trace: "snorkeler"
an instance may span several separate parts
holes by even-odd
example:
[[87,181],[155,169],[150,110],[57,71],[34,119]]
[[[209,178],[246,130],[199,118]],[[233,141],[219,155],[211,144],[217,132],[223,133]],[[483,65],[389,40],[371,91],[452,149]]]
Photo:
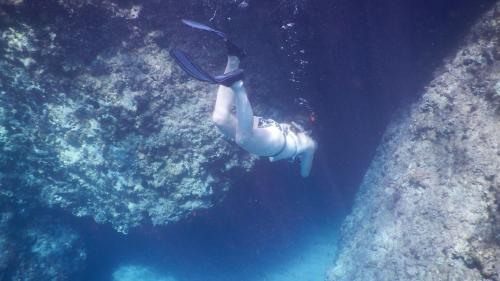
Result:
[[253,111],[243,84],[244,71],[239,68],[240,60],[246,56],[245,52],[227,39],[226,34],[194,21],[183,20],[183,22],[191,27],[211,32],[223,39],[226,44],[228,52],[227,66],[223,75],[213,76],[206,72],[197,65],[183,52],[174,48],[170,53],[184,71],[198,80],[219,85],[215,107],[212,117],[213,121],[222,133],[233,140],[241,147],[248,152],[260,156],[269,157],[271,162],[284,159],[294,160],[299,159],[301,168],[300,172],[303,177],[307,177],[310,173],[316,147],[316,143],[305,130],[293,122],[290,124],[277,122],[271,119],[254,116]]

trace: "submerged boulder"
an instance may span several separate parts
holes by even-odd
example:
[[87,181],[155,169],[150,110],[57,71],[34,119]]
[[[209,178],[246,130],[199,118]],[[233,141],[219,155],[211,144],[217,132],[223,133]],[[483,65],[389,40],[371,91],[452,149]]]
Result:
[[12,213],[6,212],[2,212],[0,215],[0,274],[0,280],[5,280],[6,271],[12,259],[14,254],[12,242],[9,237],[10,227],[10,222],[12,218]]
[[475,280],[500,280],[500,94],[499,86],[500,76],[500,2],[475,25],[459,52],[440,69],[420,100],[398,116],[387,129],[373,162],[364,178],[351,213],[343,224],[339,253],[334,264],[327,274],[327,280]]
[[[80,280],[83,267],[87,257],[85,246],[79,234],[71,227],[59,220],[45,215],[32,218],[17,216],[10,211],[3,210],[0,214],[0,280]],[[3,209],[5,205],[0,205]]]
[[53,220],[43,219],[29,225],[24,231],[21,236],[16,238],[17,242],[16,253],[17,255],[15,264],[11,265],[14,272],[11,280],[80,280],[79,274],[82,270],[86,259],[86,252],[79,234],[71,228]]
[[[176,38],[184,38],[190,35],[174,35],[179,25],[166,23],[179,21],[173,14],[161,16],[165,23],[161,30],[148,29],[150,23],[138,22],[140,8],[121,9],[111,2],[73,1],[20,1],[23,3],[0,2],[3,27],[0,31],[0,162],[1,196],[14,204],[19,204],[61,207],[77,216],[90,216],[100,223],[110,223],[116,230],[124,233],[148,219],[157,226],[176,221],[199,209],[210,207],[220,199],[229,187],[228,173],[251,168],[255,159],[223,138],[210,120],[215,98],[215,86],[203,84],[187,78],[168,55],[169,44]],[[193,39],[191,45],[200,44],[205,38],[201,36]]]

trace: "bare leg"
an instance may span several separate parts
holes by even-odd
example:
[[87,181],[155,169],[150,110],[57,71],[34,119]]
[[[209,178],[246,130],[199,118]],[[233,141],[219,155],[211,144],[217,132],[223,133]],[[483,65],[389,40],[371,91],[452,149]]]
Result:
[[[235,104],[235,94],[231,88],[221,85],[220,85],[218,89],[216,102],[212,117],[213,120],[222,133],[228,137],[235,139],[236,135],[237,120],[235,116],[232,112],[232,109]],[[238,68],[240,62],[238,58],[234,56],[228,56],[228,60],[226,68],[225,73],[235,70]]]
[[231,86],[231,88],[234,92],[235,96],[236,114],[237,121],[236,130],[236,136],[235,141],[240,145],[244,145],[248,139],[249,140],[253,133],[253,125],[254,117],[252,108],[247,96],[245,89],[243,85],[243,81],[238,81]]

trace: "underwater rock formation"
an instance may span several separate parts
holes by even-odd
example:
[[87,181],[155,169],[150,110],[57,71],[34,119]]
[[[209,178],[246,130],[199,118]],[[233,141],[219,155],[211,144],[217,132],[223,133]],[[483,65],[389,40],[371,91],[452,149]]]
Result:
[[77,216],[90,216],[100,223],[111,223],[116,230],[125,233],[132,227],[140,225],[147,218],[155,225],[167,224],[187,216],[193,211],[210,207],[220,199],[230,183],[225,179],[230,171],[250,169],[256,159],[243,152],[222,137],[210,120],[214,99],[215,87],[188,79],[169,57],[167,45],[177,38],[188,38],[196,46],[204,37],[191,38],[187,35],[175,35],[175,25],[159,30],[148,30],[136,21],[139,11],[135,6],[126,11],[107,1],[98,1],[99,5],[90,5],[91,1],[9,1],[0,8],[2,27],[0,31],[0,164],[1,196],[8,199],[10,203],[61,207]]
[[12,213],[5,212],[0,214],[0,271],[0,280],[4,280],[5,270],[6,270],[13,255],[12,244],[8,236],[9,230],[9,223],[12,217]]
[[46,216],[30,221],[19,221],[19,218],[15,218],[13,213],[9,212],[1,212],[0,217],[0,280],[80,280],[79,275],[86,259],[87,255],[83,244],[78,233],[71,228],[52,218]]
[[420,100],[395,119],[386,131],[381,144],[360,188],[352,212],[343,224],[340,250],[334,265],[327,275],[327,280],[335,281],[348,280],[500,280],[500,81],[500,2],[476,24],[457,54],[440,69]]
[[11,280],[79,280],[78,274],[81,270],[86,259],[86,253],[79,236],[74,230],[61,224],[46,220],[38,220],[34,225],[30,225],[24,232],[21,238],[22,244],[18,243],[16,251],[17,256],[15,266],[15,271]]

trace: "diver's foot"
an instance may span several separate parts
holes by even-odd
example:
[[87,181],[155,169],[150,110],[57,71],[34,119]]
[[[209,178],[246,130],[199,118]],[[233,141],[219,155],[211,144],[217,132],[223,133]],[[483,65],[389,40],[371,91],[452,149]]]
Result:
[[245,51],[233,43],[229,40],[225,39],[226,46],[228,54],[228,56],[235,56],[239,58],[240,60],[246,57],[247,55],[246,51]]
[[178,49],[175,48],[170,51],[170,54],[182,69],[188,74],[195,79],[213,84],[218,84],[230,87],[236,82],[244,78],[244,71],[238,68],[239,60],[236,56],[232,56],[228,58],[230,62],[234,63],[234,70],[228,72],[221,75],[213,76],[206,72],[201,67],[194,63],[190,57],[185,53]]
[[241,69],[236,69],[236,70],[219,75],[214,77],[215,82],[218,84],[225,85],[223,86],[229,87],[233,86],[236,82],[243,80],[244,76],[244,71]]
[[227,61],[227,65],[225,71],[225,72],[229,72],[238,69],[240,64],[240,60],[238,57],[234,56],[228,56]]

